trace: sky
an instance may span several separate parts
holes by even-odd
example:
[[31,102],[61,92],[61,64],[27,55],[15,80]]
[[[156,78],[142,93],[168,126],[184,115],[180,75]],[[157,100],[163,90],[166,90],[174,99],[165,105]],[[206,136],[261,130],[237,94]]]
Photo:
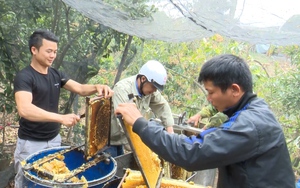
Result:
[[252,26],[263,27],[276,26],[280,26],[284,24],[289,18],[296,14],[300,15],[300,0],[238,0],[237,8],[235,17],[240,17],[240,23],[251,24]]

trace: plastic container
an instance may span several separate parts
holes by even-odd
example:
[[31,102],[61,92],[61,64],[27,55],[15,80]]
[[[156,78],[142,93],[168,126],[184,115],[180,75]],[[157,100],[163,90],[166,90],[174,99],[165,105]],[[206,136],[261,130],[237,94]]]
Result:
[[[100,162],[81,173],[76,176],[80,179],[82,175],[87,179],[88,183],[88,187],[101,188],[103,187],[103,185],[115,176],[117,168],[117,163],[111,156],[108,163],[103,161]],[[24,175],[27,180],[22,187],[29,187],[27,188],[35,187],[39,188],[50,187],[63,187],[61,188],[68,187],[82,187],[86,184],[82,183],[60,183],[54,182],[50,180],[43,179],[37,176],[35,172],[29,169]],[[71,170],[75,169],[82,165],[82,164],[88,162],[84,159],[84,155],[82,151],[73,150],[63,155],[65,156],[64,161],[67,167]],[[50,154],[69,148],[68,145],[64,147],[60,147],[52,148],[40,151],[31,155],[26,158],[26,163],[31,163]]]
[[300,188],[300,178],[296,183],[296,188]]
[[117,178],[112,180],[108,182],[106,182],[103,187],[104,188],[117,188],[119,185],[122,179],[123,178]]

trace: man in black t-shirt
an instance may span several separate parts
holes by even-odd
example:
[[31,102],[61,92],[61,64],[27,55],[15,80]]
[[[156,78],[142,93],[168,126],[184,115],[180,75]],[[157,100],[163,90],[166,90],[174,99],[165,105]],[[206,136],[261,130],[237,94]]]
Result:
[[78,94],[82,96],[88,96],[96,93],[107,98],[113,96],[113,91],[106,85],[96,84],[98,85],[81,84],[68,78],[65,74],[51,67],[52,64],[56,57],[58,48],[58,37],[49,31],[45,30],[37,30],[29,37],[29,48],[32,55],[31,64],[16,74],[14,81],[14,90],[17,109],[20,116],[19,124],[18,137],[16,148],[14,155],[15,167],[16,174],[15,181],[15,188],[23,187],[23,175],[20,162],[24,160],[27,156],[40,150],[61,145],[61,138],[59,134],[61,124],[70,127],[76,124],[80,119],[78,115],[74,114],[59,114],[58,109],[59,97],[61,88],[64,88],[70,91]]

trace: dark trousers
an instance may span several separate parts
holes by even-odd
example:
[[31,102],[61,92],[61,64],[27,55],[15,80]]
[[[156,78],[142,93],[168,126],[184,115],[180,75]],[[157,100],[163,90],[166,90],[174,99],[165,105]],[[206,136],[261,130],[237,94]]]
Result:
[[118,155],[123,155],[124,153],[124,149],[123,145],[111,145],[110,147],[104,150],[104,152],[110,154],[110,156],[115,157],[120,156]]

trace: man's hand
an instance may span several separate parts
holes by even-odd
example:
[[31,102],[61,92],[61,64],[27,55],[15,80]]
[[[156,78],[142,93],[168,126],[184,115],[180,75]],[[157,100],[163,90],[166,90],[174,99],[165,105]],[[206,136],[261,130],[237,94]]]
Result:
[[80,118],[78,115],[74,114],[64,114],[66,115],[61,115],[62,117],[61,125],[62,124],[68,127],[72,127],[73,126],[79,122]]
[[120,103],[116,109],[115,112],[116,115],[121,114],[123,117],[124,121],[125,121],[130,125],[132,126],[138,118],[143,117],[141,114],[141,112],[139,111],[134,103]]
[[197,114],[193,116],[188,119],[187,123],[193,123],[194,125],[194,127],[198,127],[198,124],[201,119],[201,115],[199,114]]
[[172,126],[168,126],[167,128],[166,126],[166,131],[169,133],[174,133],[174,130]]
[[98,84],[97,86],[96,84],[97,91],[99,96],[104,96],[104,98],[109,98],[113,96],[114,92],[110,87],[106,85],[102,85]]

